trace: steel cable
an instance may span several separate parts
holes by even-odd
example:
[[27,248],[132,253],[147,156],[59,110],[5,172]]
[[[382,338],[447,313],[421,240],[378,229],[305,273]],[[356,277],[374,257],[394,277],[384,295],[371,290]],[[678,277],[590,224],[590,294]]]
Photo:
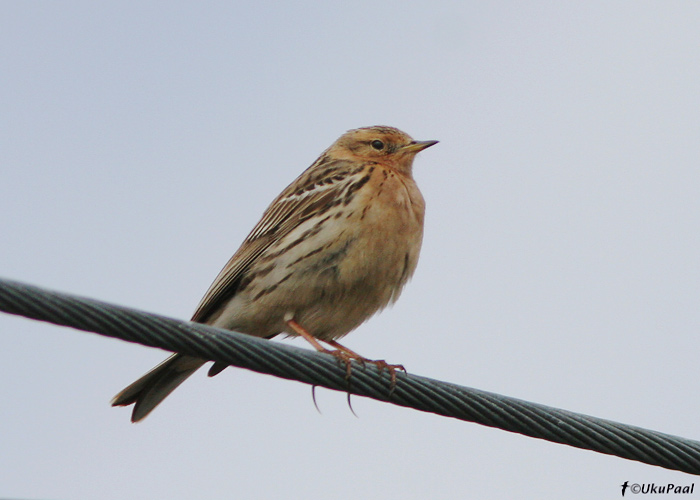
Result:
[[180,352],[283,378],[367,397],[422,411],[455,418],[558,443],[693,474],[700,475],[700,442],[554,408],[471,388],[464,387],[411,374],[397,373],[397,383],[392,390],[389,373],[378,371],[376,366],[353,363],[352,376],[346,380],[346,368],[332,356],[213,327],[178,320],[101,302],[46,290],[26,284],[0,279],[0,311],[176,352]]

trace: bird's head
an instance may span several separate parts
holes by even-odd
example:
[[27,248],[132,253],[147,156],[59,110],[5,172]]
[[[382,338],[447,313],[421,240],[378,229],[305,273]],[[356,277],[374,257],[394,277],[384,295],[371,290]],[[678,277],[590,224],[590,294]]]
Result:
[[351,130],[342,135],[329,149],[328,153],[334,157],[354,160],[374,162],[389,166],[395,170],[405,175],[411,175],[413,159],[417,153],[435,144],[439,141],[415,141],[407,134],[395,128],[386,126],[373,126]]

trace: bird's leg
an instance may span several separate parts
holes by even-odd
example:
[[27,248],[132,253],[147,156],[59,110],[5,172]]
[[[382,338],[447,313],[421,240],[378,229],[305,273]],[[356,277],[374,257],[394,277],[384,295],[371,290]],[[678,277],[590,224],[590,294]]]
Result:
[[348,381],[351,375],[352,361],[355,360],[363,365],[366,363],[374,364],[378,369],[380,374],[385,369],[389,372],[391,381],[391,391],[393,391],[396,385],[396,370],[406,371],[404,366],[399,364],[389,364],[384,360],[371,360],[360,355],[352,350],[333,340],[325,342],[336,349],[330,350],[323,347],[318,340],[297,322],[293,318],[287,321],[288,326],[296,333],[301,336],[308,342],[318,351],[332,355],[342,362],[346,363],[346,378]]
[[353,355],[344,350],[337,349],[335,350],[330,350],[325,348],[319,343],[317,339],[298,323],[293,319],[287,320],[287,325],[296,333],[302,337],[314,347],[317,351],[332,355],[342,362],[346,364],[346,380],[349,380],[351,373],[351,362],[353,359],[357,359],[357,355]]
[[401,370],[406,374],[406,370],[404,366],[399,364],[389,364],[384,360],[371,360],[362,356],[357,353],[333,340],[327,342],[328,344],[334,347],[338,350],[344,352],[352,358],[363,364],[368,363],[373,364],[377,367],[380,374],[385,369],[389,372],[391,379],[391,390],[395,389],[396,381],[396,370]]
[[322,352],[329,353],[330,351],[324,348],[309,332],[293,319],[287,321],[288,326],[296,333],[301,336],[311,344],[317,351]]
[[359,362],[363,365],[367,362],[371,362],[372,361],[362,356],[348,348],[333,340],[329,341],[323,341],[340,351],[344,352],[352,358]]

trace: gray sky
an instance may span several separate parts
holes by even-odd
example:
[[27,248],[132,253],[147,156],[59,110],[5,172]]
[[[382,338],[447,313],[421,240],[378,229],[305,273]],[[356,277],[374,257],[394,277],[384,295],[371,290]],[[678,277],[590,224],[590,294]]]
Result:
[[[347,129],[378,124],[397,126],[417,139],[442,141],[418,157],[414,172],[428,204],[423,251],[416,275],[397,304],[346,337],[345,344],[367,356],[404,364],[410,372],[699,440],[700,212],[700,3],[692,1],[482,2],[269,3],[69,2],[6,2],[0,22],[0,236],[0,276],[185,319],[272,198]],[[690,484],[691,476],[355,397],[353,417],[342,393],[318,390],[319,416],[308,386],[231,368],[212,380],[198,372],[140,425],[129,424],[129,410],[109,408],[110,397],[165,357],[165,352],[0,314],[4,361],[0,379],[0,496],[37,499],[348,498],[618,498],[623,481]]]

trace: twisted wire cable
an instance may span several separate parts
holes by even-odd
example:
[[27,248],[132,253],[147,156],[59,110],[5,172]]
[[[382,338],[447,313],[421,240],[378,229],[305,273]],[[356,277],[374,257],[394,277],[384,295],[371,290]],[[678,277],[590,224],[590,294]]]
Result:
[[546,406],[476,389],[464,387],[411,374],[397,373],[396,385],[392,388],[389,373],[369,364],[363,366],[354,362],[351,377],[346,379],[346,368],[332,356],[205,325],[182,321],[94,300],[50,291],[26,284],[0,279],[0,311],[176,352],[180,352],[283,378],[367,397],[422,411],[455,418],[558,443],[693,474],[700,475],[700,442]]

